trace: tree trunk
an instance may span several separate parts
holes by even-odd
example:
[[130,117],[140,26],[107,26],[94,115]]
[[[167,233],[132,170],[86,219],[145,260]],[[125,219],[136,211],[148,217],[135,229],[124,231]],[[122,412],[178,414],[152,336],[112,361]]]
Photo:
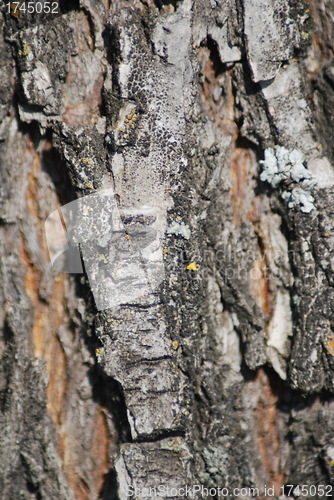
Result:
[[[334,479],[334,309],[334,201],[334,139],[333,1],[268,0],[74,0],[65,5],[52,3],[58,14],[16,11],[15,4],[4,6],[0,42],[1,253],[0,257],[1,299],[0,499],[33,500],[216,497],[243,498],[331,498]],[[49,255],[60,254],[51,265]]]

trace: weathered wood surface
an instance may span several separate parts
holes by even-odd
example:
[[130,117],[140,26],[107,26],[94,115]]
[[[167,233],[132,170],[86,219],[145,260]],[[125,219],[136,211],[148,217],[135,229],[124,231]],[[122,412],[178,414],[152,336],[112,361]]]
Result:
[[[208,487],[256,487],[265,499],[265,485],[274,487],[277,498],[284,484],[332,484],[334,480],[333,389],[334,350],[333,315],[334,238],[333,215],[333,125],[334,107],[332,19],[333,2],[248,0],[118,1],[84,1],[69,5],[66,13],[39,24],[25,23],[24,18],[7,15],[0,22],[0,90],[1,316],[0,499],[125,499],[135,486],[135,498],[149,498],[143,488],[164,486],[163,498],[172,497],[185,485],[199,484]],[[129,283],[132,268],[121,276],[117,293],[82,276],[58,273],[50,266],[43,223],[58,206],[110,189],[110,200],[94,212],[97,231],[102,231],[108,203],[123,229],[105,242],[99,232],[99,251],[91,244],[92,226],[76,228],[86,269],[98,274],[106,251],[116,248],[124,255],[140,255],[150,285],[141,297]],[[98,290],[108,307],[99,307],[93,295]],[[54,242],[62,238],[61,230],[55,227]],[[250,493],[237,498],[253,498]]]

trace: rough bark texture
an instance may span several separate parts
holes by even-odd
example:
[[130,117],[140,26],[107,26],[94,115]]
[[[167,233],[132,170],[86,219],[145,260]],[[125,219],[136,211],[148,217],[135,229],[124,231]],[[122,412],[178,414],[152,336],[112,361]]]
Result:
[[[298,498],[298,491],[288,493],[284,485],[326,485],[330,497],[334,480],[334,311],[334,138],[333,1],[312,0],[309,5],[300,0],[111,0],[84,0],[63,6],[61,15],[37,18],[4,12],[0,22],[0,232],[1,321],[0,438],[0,499],[126,499],[135,487],[133,498],[150,498],[145,488],[161,486],[159,498],[180,497],[183,486],[229,487],[229,498]],[[128,288],[125,277],[115,297],[97,281],[96,285],[107,307],[97,307],[94,287],[85,275],[58,273],[50,264],[43,223],[59,206],[105,190],[111,193],[105,204],[117,209],[123,229],[117,240],[101,244],[99,253],[89,244],[95,230],[112,231],[100,212],[95,215],[93,228],[82,223],[76,233],[84,263],[97,274],[108,244],[127,256],[133,247],[141,254],[146,271],[164,273],[160,284],[120,300]],[[62,239],[61,228],[54,226],[54,241]],[[315,498],[309,491],[303,498]]]

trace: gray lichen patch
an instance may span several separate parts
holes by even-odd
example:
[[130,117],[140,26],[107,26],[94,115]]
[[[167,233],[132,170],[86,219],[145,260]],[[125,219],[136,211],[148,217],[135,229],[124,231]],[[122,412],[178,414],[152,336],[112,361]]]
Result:
[[314,199],[311,193],[312,189],[316,186],[316,182],[312,179],[312,175],[304,163],[304,157],[301,151],[293,150],[290,153],[286,148],[276,145],[275,149],[269,148],[265,150],[265,155],[264,160],[259,161],[263,169],[260,175],[260,179],[269,183],[274,188],[281,187],[286,189],[281,192],[282,198],[287,201],[289,208],[300,207],[301,211],[305,213],[309,213],[315,209]]
[[101,187],[103,178],[102,167],[105,155],[105,151],[103,147],[103,136],[99,133],[95,127],[69,127],[66,123],[62,122],[54,125],[53,143],[67,163],[71,180],[75,189],[80,195],[92,193],[94,189]]
[[167,230],[167,234],[172,235],[172,234],[183,237],[187,240],[189,240],[191,235],[191,232],[190,227],[182,222],[178,222],[174,221],[168,228]]

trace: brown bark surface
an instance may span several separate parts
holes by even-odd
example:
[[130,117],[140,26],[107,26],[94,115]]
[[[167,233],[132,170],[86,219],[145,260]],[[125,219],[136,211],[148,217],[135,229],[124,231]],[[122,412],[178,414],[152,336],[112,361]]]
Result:
[[[185,487],[211,488],[209,496],[220,497],[218,487],[228,489],[228,498],[331,498],[334,479],[334,218],[334,125],[333,2],[292,0],[75,0],[59,5],[58,15],[34,15],[4,5],[0,25],[0,325],[0,500],[103,500],[134,498],[186,498]],[[67,204],[96,200],[105,192],[102,202],[91,201],[92,219],[80,218],[74,232],[87,274],[60,272],[50,263],[45,224],[50,214]],[[119,264],[110,286],[101,278],[91,280],[110,256]],[[65,228],[57,223],[49,235],[56,245],[62,240]],[[303,493],[283,485],[306,485]],[[194,498],[201,498],[203,490],[192,492]],[[146,488],[158,489],[153,497]]]

